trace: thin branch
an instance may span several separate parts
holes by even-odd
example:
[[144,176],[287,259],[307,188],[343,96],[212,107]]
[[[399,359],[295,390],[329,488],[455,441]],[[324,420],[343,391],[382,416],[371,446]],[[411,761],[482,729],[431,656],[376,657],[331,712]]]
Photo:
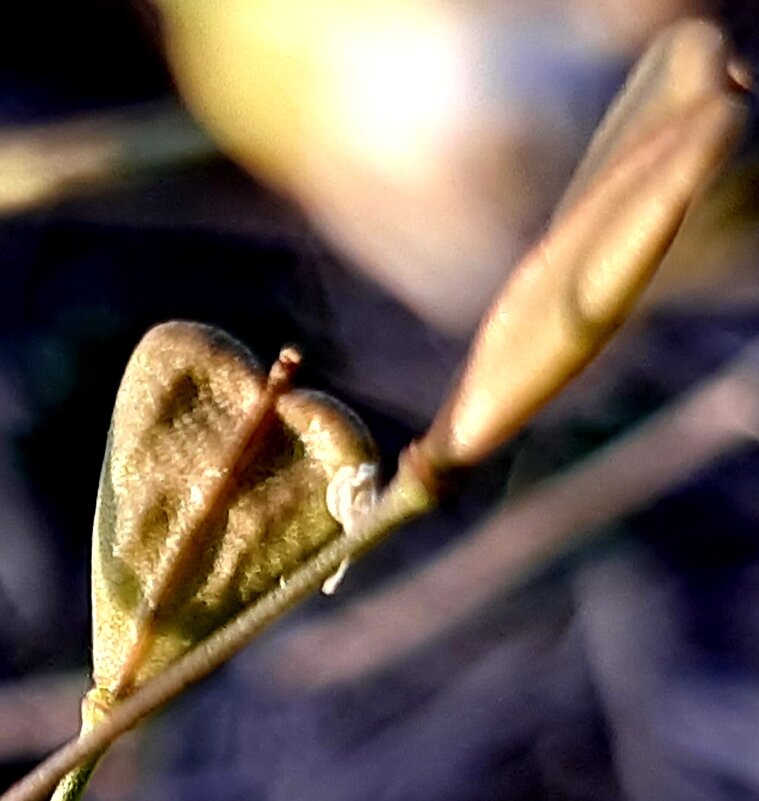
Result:
[[[598,452],[567,473],[551,479],[498,514],[473,540],[457,548],[442,562],[434,564],[410,581],[375,599],[374,612],[391,615],[396,629],[404,622],[403,636],[387,640],[359,668],[365,670],[394,655],[440,632],[503,590],[525,580],[536,568],[588,536],[590,531],[659,497],[723,455],[755,441],[759,428],[759,344],[754,344],[728,368],[618,441]],[[317,587],[346,558],[362,553],[383,538],[390,528],[422,512],[426,497],[401,469],[402,482],[391,486],[378,507],[379,514],[352,537],[342,536],[306,563],[280,586],[118,706],[103,724],[86,736],[71,741],[1,797],[0,801],[36,801],[45,797],[67,771],[112,743],[118,736],[221,665],[274,620]],[[337,661],[342,649],[329,648],[332,677],[356,674],[355,662],[348,670]],[[448,599],[444,607],[428,605],[429,597]],[[370,624],[372,615],[362,618],[362,625]]]
[[451,549],[427,567],[320,621],[295,632],[268,657],[271,675],[291,687],[308,688],[355,679],[397,659],[456,626],[500,594],[522,584],[538,568],[594,535],[601,527],[650,504],[718,460],[755,441],[759,428],[759,342],[752,344],[727,367],[625,435],[574,466],[504,505],[479,531]]
[[354,558],[376,545],[392,530],[428,510],[433,501],[409,466],[401,463],[398,473],[379,500],[373,513],[357,531],[339,537],[286,578],[275,588],[186,655],[113,708],[106,719],[92,731],[67,743],[3,795],[0,801],[40,801],[48,796],[60,779],[75,767],[84,763],[105,749],[127,730],[215,670],[248,644],[250,640],[323,583],[346,558]]
[[0,216],[25,212],[57,201],[66,196],[114,181],[120,177],[166,169],[208,158],[216,153],[216,147],[175,102],[162,101],[110,113],[93,115],[43,125],[0,128]]

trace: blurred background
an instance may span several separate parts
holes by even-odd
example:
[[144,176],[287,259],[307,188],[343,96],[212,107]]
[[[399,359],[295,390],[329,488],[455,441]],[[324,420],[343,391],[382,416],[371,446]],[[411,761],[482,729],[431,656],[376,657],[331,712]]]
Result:
[[[447,389],[488,299],[547,222],[597,122],[652,34],[671,20],[698,13],[719,20],[754,69],[759,59],[759,7],[753,0],[624,2],[613,0],[489,0],[375,4],[303,4],[228,0],[258,36],[249,54],[224,47],[229,31],[200,0],[160,0],[176,31],[185,21],[202,55],[184,63],[154,6],[123,0],[28,0],[5,11],[0,71],[0,788],[10,784],[78,728],[78,700],[87,686],[89,536],[102,453],[118,381],[131,351],[148,326],[178,317],[226,328],[268,363],[284,342],[298,342],[307,357],[298,381],[333,393],[358,411],[376,436],[388,476],[402,447],[426,427]],[[508,448],[465,478],[460,494],[353,566],[336,598],[315,598],[151,723],[125,738],[103,764],[90,790],[91,799],[375,800],[741,801],[759,798],[759,454],[749,443],[683,472],[684,479],[643,508],[578,532],[595,534],[515,586],[505,571],[503,587],[461,616],[455,583],[414,584],[420,570],[499,522],[492,511],[608,443],[732,363],[759,335],[759,155],[753,112],[749,131],[730,168],[694,212],[642,310],[592,369]],[[182,108],[178,89],[214,123],[216,111],[193,81],[194,70],[217,71],[239,126],[221,127],[221,143],[248,171],[228,159]],[[292,59],[287,80],[268,74],[267,45],[292,33],[335,58],[309,82],[311,61]],[[263,75],[238,89],[228,83],[235,57]],[[384,647],[398,627],[408,629],[408,643]],[[252,144],[240,132],[252,121],[263,133]],[[178,87],[167,65],[167,53],[178,70]]]

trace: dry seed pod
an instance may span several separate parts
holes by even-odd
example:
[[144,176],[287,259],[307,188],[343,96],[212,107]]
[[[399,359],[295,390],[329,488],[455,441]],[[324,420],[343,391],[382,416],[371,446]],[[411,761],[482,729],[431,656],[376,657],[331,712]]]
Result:
[[247,350],[222,332],[199,324],[172,322],[153,329],[144,338],[129,361],[116,401],[100,483],[93,538],[93,680],[98,692],[115,700],[152,676],[287,575],[294,566],[340,532],[340,525],[327,509],[326,496],[331,481],[340,469],[375,462],[374,448],[363,426],[352,413],[327,396],[287,388],[287,359],[276,364],[268,380]]

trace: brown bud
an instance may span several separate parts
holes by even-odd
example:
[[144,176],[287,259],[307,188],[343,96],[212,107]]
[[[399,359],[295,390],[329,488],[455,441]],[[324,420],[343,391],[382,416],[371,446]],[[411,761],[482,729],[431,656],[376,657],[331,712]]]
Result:
[[597,353],[624,318],[665,255],[693,198],[732,151],[743,129],[746,113],[742,86],[748,79],[737,68],[717,29],[707,23],[687,21],[676,26],[652,46],[603,124],[548,233],[514,271],[480,326],[459,382],[419,446],[419,453],[436,472],[476,463],[511,436]]

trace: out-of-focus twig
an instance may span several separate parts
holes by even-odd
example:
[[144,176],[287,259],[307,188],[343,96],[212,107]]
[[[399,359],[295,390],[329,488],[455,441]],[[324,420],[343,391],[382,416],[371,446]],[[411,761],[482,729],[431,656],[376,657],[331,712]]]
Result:
[[344,609],[291,635],[271,653],[271,674],[284,683],[306,689],[354,678],[382,667],[454,627],[498,595],[525,582],[534,571],[598,532],[600,527],[648,505],[714,462],[755,441],[759,428],[759,342],[754,343],[723,370],[616,441],[561,474],[547,480],[501,508],[481,529],[425,568]]
[[208,158],[216,152],[214,145],[174,100],[141,105],[117,112],[98,114],[44,125],[0,128],[0,216],[24,212],[57,201],[65,196],[111,182],[120,177],[166,169]]

